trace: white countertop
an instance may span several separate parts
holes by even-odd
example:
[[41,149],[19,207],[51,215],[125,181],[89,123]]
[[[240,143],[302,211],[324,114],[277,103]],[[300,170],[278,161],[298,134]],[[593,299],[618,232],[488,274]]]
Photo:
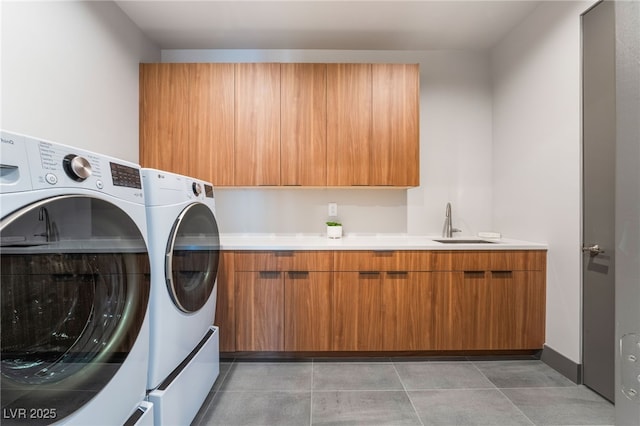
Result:
[[468,240],[472,239],[490,241],[490,243],[442,243],[433,240],[443,238],[436,236],[420,236],[401,234],[349,234],[339,239],[329,239],[326,235],[316,234],[221,234],[220,241],[223,250],[547,250],[547,244],[505,238],[497,239],[489,239],[470,236],[453,238],[450,240]]
[[63,240],[48,242],[36,240],[30,241],[25,239],[13,241],[7,239],[3,240],[1,250],[3,254],[49,254],[66,253],[73,254],[96,253],[145,253],[147,250],[142,239],[130,239],[124,238],[120,239],[108,238],[91,238],[93,239],[69,240]]

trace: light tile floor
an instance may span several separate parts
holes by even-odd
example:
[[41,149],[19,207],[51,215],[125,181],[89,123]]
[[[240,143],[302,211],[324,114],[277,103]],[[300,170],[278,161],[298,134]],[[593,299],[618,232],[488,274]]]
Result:
[[275,426],[294,425],[514,425],[614,425],[614,406],[586,387],[576,385],[539,360],[504,360],[490,361],[467,358],[452,360],[383,359],[349,361],[325,359],[263,361],[233,360],[221,362],[219,377],[192,425],[247,425]]

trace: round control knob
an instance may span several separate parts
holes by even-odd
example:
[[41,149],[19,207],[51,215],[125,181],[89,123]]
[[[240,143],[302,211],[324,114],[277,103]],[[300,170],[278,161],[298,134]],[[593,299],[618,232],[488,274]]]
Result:
[[195,195],[198,196],[202,193],[202,189],[200,184],[196,182],[193,182],[192,185],[192,190]]
[[86,158],[73,154],[69,154],[64,157],[63,162],[63,167],[68,176],[72,179],[78,182],[81,182],[91,176],[92,172],[91,166],[89,162]]

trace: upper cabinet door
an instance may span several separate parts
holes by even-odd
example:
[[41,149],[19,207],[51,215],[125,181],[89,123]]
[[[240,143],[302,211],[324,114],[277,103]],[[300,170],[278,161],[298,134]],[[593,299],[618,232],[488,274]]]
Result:
[[372,130],[370,185],[419,186],[419,70],[417,64],[372,64]]
[[190,86],[189,75],[190,64],[155,63],[153,64],[140,64],[140,162],[143,167],[156,168],[182,174],[187,174],[189,170],[189,150],[184,148],[189,146],[188,118]]
[[327,186],[326,162],[326,124],[327,114],[326,81],[326,64],[300,64],[289,63],[281,65],[281,185]]
[[145,167],[151,167],[202,179],[221,186],[233,185],[234,101],[234,64],[197,64],[157,63],[140,65],[140,162]]
[[260,63],[244,63],[235,65],[236,76],[235,91],[235,185],[240,186],[280,185],[280,64]]
[[371,69],[371,64],[327,64],[327,172],[328,186],[353,186],[369,184],[369,175],[372,108],[371,109],[372,95],[371,86],[372,82]]
[[182,145],[182,150],[189,149],[192,160],[188,174],[210,182],[217,186],[229,186],[234,184],[234,65],[230,64],[222,64],[206,63],[206,64],[191,64],[191,84],[189,118],[188,124],[190,137],[189,147]]

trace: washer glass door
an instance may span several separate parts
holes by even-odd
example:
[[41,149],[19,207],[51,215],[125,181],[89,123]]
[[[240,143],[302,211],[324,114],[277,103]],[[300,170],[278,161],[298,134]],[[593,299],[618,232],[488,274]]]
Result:
[[88,402],[106,386],[128,356],[142,328],[147,310],[150,290],[148,253],[142,233],[130,216],[117,206],[104,200],[86,196],[70,195],[44,199],[10,214],[0,220],[1,254],[1,378],[3,423],[19,422],[33,424],[46,424],[58,421],[71,414]]
[[203,203],[194,203],[185,208],[176,220],[173,227],[167,247],[165,268],[168,290],[175,305],[182,311],[188,313],[198,312],[208,301],[215,289],[218,268],[220,244],[218,226],[212,210]]

